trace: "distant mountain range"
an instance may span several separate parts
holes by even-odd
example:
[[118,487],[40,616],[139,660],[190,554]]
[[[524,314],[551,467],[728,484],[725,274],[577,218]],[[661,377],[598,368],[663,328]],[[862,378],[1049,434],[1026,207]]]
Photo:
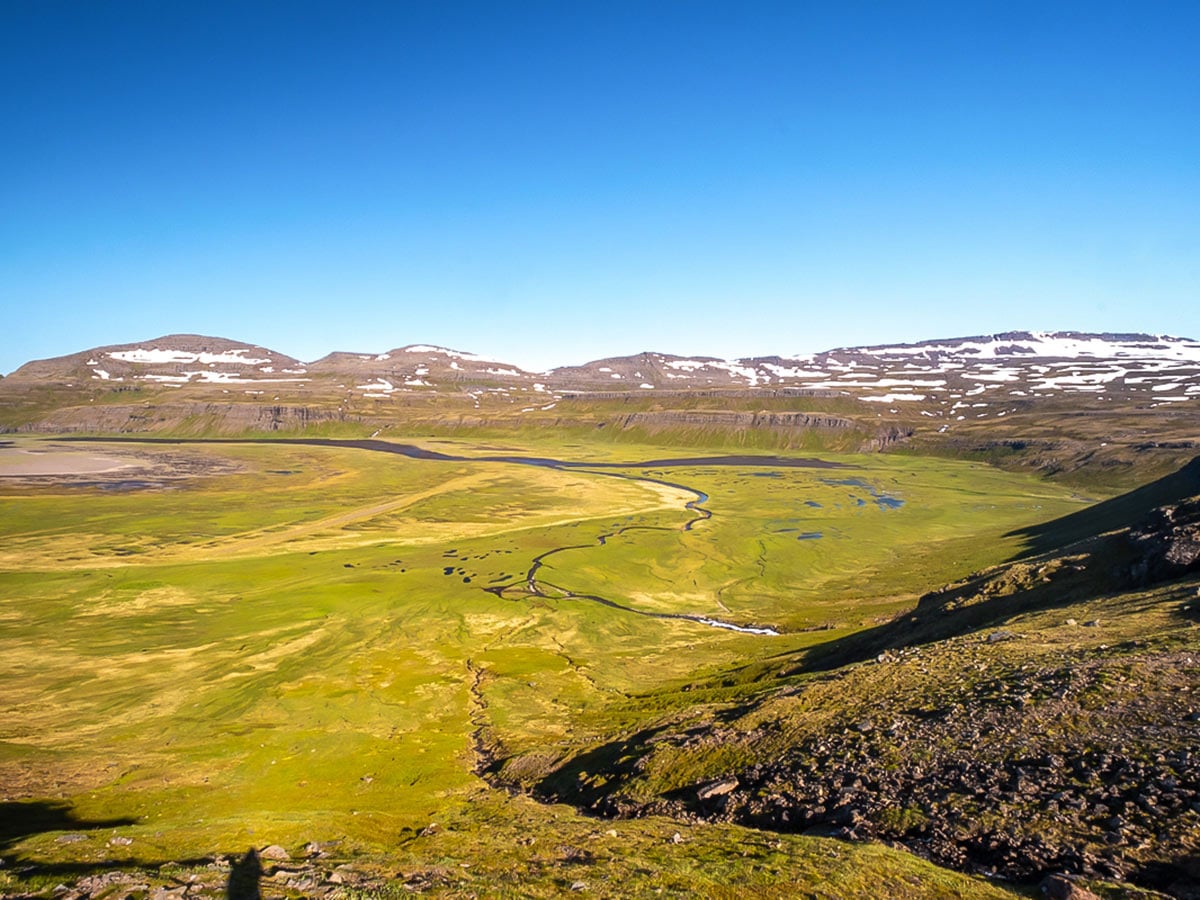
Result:
[[250,394],[335,391],[344,396],[383,401],[403,395],[444,391],[509,396],[518,401],[540,397],[549,402],[571,394],[624,394],[708,391],[778,391],[849,397],[889,407],[910,406],[957,419],[1004,415],[1012,405],[1039,398],[1084,394],[1097,400],[1141,398],[1153,404],[1179,403],[1200,398],[1200,342],[1184,338],[1138,334],[1012,332],[1000,334],[880,346],[839,348],[805,356],[774,356],[729,360],[648,352],[533,373],[507,362],[440,347],[411,345],[379,353],[333,353],[308,363],[271,349],[222,338],[183,334],[94,349],[25,364],[1,382],[7,390],[33,385],[109,388],[154,387]]

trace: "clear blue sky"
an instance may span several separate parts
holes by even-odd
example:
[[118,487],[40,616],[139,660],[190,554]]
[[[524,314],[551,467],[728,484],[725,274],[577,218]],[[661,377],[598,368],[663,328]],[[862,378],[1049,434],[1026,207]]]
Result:
[[309,360],[334,349],[378,351],[409,343],[440,343],[536,368],[646,349],[725,356],[807,352],[837,346],[1026,329],[1145,331],[1200,336],[1200,4],[1193,2],[702,2],[398,0],[394,2],[7,0],[0,4],[0,372],[34,358],[183,331],[242,338]]

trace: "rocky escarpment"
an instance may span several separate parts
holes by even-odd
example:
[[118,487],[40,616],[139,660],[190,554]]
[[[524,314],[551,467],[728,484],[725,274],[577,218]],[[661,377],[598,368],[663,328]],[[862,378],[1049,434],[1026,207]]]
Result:
[[878,452],[908,439],[914,433],[911,428],[896,426],[878,428],[843,417],[817,413],[797,412],[737,412],[712,410],[698,411],[653,411],[629,413],[619,416],[612,424],[624,430],[639,429],[652,435],[668,431],[715,432],[726,435],[750,432],[771,433],[786,441],[788,437],[816,432],[825,434],[835,444],[840,443],[859,452]]
[[606,401],[644,401],[651,397],[656,401],[677,401],[683,398],[694,400],[752,400],[761,402],[765,400],[800,398],[836,399],[849,396],[848,392],[828,389],[790,388],[732,388],[710,389],[706,388],[680,389],[659,389],[650,394],[645,391],[615,390],[562,390],[558,392],[563,400]]
[[66,408],[53,411],[38,419],[17,427],[18,432],[56,434],[92,432],[107,433],[136,433],[200,427],[218,432],[299,430],[318,423],[360,421],[358,417],[339,409],[323,409],[300,406],[266,405],[243,403],[180,403],[176,404],[114,405]]
[[616,422],[622,428],[644,427],[655,428],[678,426],[714,427],[723,429],[792,428],[810,428],[841,430],[855,427],[855,422],[849,418],[820,414],[797,412],[762,413],[735,412],[710,410],[706,411],[659,411],[639,412],[623,415]]

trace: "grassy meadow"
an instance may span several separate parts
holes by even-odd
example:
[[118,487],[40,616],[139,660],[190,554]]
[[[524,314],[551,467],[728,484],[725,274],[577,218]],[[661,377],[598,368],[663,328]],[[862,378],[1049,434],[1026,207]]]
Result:
[[[307,842],[326,842],[330,853],[402,880],[422,871],[439,891],[544,896],[614,878],[625,893],[789,896],[816,883],[843,897],[888,885],[888,896],[1007,896],[1000,887],[936,868],[900,851],[721,826],[686,826],[662,818],[605,823],[491,787],[478,773],[492,761],[651,721],[679,698],[678,687],[742,665],[787,662],[806,648],[874,625],[913,605],[920,593],[1021,552],[1015,531],[1081,509],[1087,501],[1060,486],[970,462],[910,457],[828,456],[846,468],[697,465],[567,470],[497,462],[420,460],[358,449],[265,443],[54,445],[116,453],[154,471],[153,486],[120,490],[48,480],[0,479],[0,796],[7,823],[0,832],[0,890],[50,889],[64,871],[209,858],[275,843],[296,852]],[[502,452],[609,464],[684,455],[662,446],[558,443],[543,437]],[[497,595],[484,589],[523,584],[534,556],[561,547],[537,574],[561,596]],[[751,634],[629,611],[708,616],[732,624],[772,627],[778,635]],[[468,457],[495,455],[497,447],[428,439],[428,448]],[[687,530],[694,492],[704,492],[712,516]],[[54,442],[18,439],[21,449],[44,449]],[[596,595],[627,608],[619,609],[573,595]]]

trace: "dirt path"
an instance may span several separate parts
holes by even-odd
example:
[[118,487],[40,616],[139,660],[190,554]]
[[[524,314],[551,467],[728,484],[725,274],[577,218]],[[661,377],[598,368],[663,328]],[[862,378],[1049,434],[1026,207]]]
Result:
[[205,551],[223,549],[228,549],[227,556],[237,557],[258,555],[259,551],[271,548],[324,531],[338,529],[354,523],[364,521],[409,507],[432,497],[469,488],[489,480],[491,474],[483,472],[453,478],[429,489],[379,503],[367,505],[309,522],[301,523],[276,531],[254,531],[225,537],[203,544],[197,549]]

